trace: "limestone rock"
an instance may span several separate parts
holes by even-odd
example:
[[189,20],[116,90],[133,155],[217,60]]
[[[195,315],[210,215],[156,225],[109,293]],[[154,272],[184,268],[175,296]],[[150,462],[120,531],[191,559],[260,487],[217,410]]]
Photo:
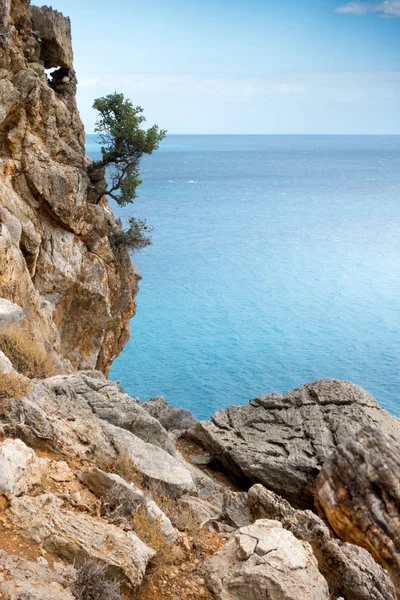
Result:
[[8,324],[15,323],[19,322],[23,317],[23,310],[17,305],[4,298],[0,298],[0,324],[4,324],[4,323]]
[[13,366],[11,362],[5,354],[0,350],[0,378],[2,374],[8,374],[14,371]]
[[133,512],[140,508],[144,511],[148,518],[150,523],[154,523],[158,526],[160,533],[169,544],[174,543],[177,539],[177,533],[170,520],[151,498],[150,498],[141,490],[126,482],[123,478],[116,474],[107,473],[97,468],[93,468],[78,473],[79,480],[85,485],[99,498],[104,502],[115,503],[111,508],[112,511],[117,505],[119,510],[123,512],[123,516],[130,518]]
[[281,600],[329,600],[328,585],[318,570],[317,562],[308,543],[299,541],[277,521],[263,519],[238,530],[230,541],[206,563],[206,571],[207,583],[217,600]]
[[71,29],[70,20],[57,11],[51,9],[46,6],[41,7],[35,6],[31,6],[32,24],[33,29],[38,32],[41,39],[41,47],[40,58],[43,60],[45,68],[58,67],[72,67],[73,57],[71,39]]
[[154,551],[147,546],[132,532],[125,532],[115,526],[86,515],[64,509],[61,500],[52,494],[44,494],[33,498],[26,496],[12,499],[10,508],[12,521],[14,525],[23,536],[43,545],[44,549],[72,563],[92,559],[107,565],[109,574],[127,580],[135,587],[141,584],[148,561],[155,555]]
[[112,445],[117,449],[120,454],[127,454],[131,459],[136,469],[142,476],[147,481],[159,486],[169,495],[173,497],[179,497],[187,493],[195,492],[196,488],[190,472],[185,465],[157,446],[147,443],[125,430],[114,426],[108,423],[105,430],[112,441]]
[[[116,251],[110,243],[111,234],[118,226],[106,199],[102,194],[106,188],[104,173],[99,173],[97,182],[92,183],[89,171],[90,160],[85,157],[84,131],[76,103],[76,76],[74,71],[69,18],[50,8],[33,6],[25,0],[0,0],[0,128],[3,133],[0,143],[0,295],[21,307],[30,330],[40,342],[48,345],[50,354],[55,352],[60,358],[61,371],[70,372],[74,368],[97,368],[106,373],[129,337],[129,321],[135,311],[135,296],[138,290],[138,277],[133,270],[128,251],[121,248]],[[93,204],[93,184],[99,192]],[[55,68],[49,77],[44,70]]]
[[398,596],[400,596],[400,443],[381,429],[367,427],[358,432],[357,437],[340,444],[332,455],[325,463],[317,480],[317,501],[323,515],[337,535],[344,540],[360,545],[369,550],[376,560],[388,570],[396,587]]
[[199,442],[232,473],[251,482],[262,483],[287,499],[297,507],[306,508],[313,506],[313,494],[316,476],[325,461],[338,444],[355,436],[364,425],[379,426],[400,440],[400,421],[378,405],[372,396],[359,387],[349,382],[326,379],[306,384],[283,395],[273,394],[259,397],[240,407],[232,406],[217,412],[210,421],[199,422],[189,433]]
[[47,460],[37,458],[33,450],[27,446],[20,439],[7,439],[0,443],[0,494],[9,498],[20,495],[32,490],[39,485],[47,467]]
[[280,521],[285,529],[291,532],[297,539],[310,543],[318,563],[319,570],[328,582],[332,598],[342,595],[348,600],[396,600],[396,595],[394,587],[386,571],[380,567],[366,550],[348,543],[344,543],[332,537],[327,527],[316,514],[308,510],[296,510],[286,501],[278,495],[259,484],[255,484],[248,492],[248,503],[255,519],[266,518]]
[[253,520],[251,512],[248,505],[248,495],[244,492],[233,492],[227,489],[224,494],[223,506],[222,511],[224,519],[231,525],[238,528],[251,524]]
[[167,431],[184,431],[190,428],[196,424],[197,420],[189,410],[181,408],[174,408],[173,406],[169,405],[163,397],[153,397],[142,404],[143,408],[153,417],[156,418]]
[[56,568],[51,569],[46,560],[42,558],[35,562],[28,561],[17,556],[7,554],[4,550],[0,550],[0,599],[6,600],[75,600],[70,588],[71,584],[75,578],[75,569],[71,566],[66,567],[60,563],[55,565]]
[[[25,398],[12,401],[3,418],[19,430],[20,435],[30,443],[42,443],[46,440],[48,445],[67,456],[95,460],[100,465],[105,462],[111,466],[119,454],[128,457],[137,473],[142,475],[146,480],[162,487],[166,493],[176,497],[197,491],[189,468],[179,458],[175,458],[160,447],[145,441],[126,429],[114,425],[103,419],[93,411],[88,400],[87,381],[96,379],[104,384],[104,405],[108,402],[107,396],[113,388],[116,394],[110,398],[115,407],[115,414],[119,414],[118,406],[121,396],[116,392],[117,386],[106,381],[101,373],[92,373],[88,379],[85,373],[66,376],[56,376],[33,384],[32,392]],[[121,395],[122,415],[128,397]],[[134,401],[130,398],[130,404],[135,405]]]
[[127,429],[145,441],[156,445],[163,446],[168,438],[168,433],[156,418],[153,417],[146,412],[138,400],[134,400],[127,394],[121,391],[117,383],[106,379],[100,372],[85,372],[78,375],[80,380],[77,384],[79,391],[85,398],[94,413],[98,415],[102,420],[106,420],[114,425]]

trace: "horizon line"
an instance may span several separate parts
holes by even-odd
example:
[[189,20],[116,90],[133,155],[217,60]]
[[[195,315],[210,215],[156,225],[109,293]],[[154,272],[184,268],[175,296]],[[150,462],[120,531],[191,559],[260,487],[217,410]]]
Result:
[[[400,136],[400,133],[179,133],[167,132],[167,137],[172,135],[177,136],[278,136],[330,136],[335,137],[343,136],[341,137],[352,136],[356,137],[371,136],[388,136],[396,137]],[[91,133],[85,132],[85,135],[99,135],[92,132]]]

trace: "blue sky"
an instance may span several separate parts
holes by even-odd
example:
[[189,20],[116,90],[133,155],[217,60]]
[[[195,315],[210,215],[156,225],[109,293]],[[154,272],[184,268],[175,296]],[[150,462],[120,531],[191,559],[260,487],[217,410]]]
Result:
[[76,67],[79,83],[79,106],[87,131],[92,132],[96,116],[91,106],[95,98],[117,90],[144,107],[149,124],[156,122],[171,133],[358,133],[400,133],[400,0],[369,2],[348,2],[337,0],[113,0],[52,0],[53,7],[71,17]]

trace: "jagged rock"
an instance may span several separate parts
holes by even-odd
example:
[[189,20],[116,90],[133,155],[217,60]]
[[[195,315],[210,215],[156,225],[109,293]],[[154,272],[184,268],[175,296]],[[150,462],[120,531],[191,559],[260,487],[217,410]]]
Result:
[[47,466],[47,460],[38,458],[32,449],[27,446],[20,439],[7,439],[0,443],[0,494],[9,498],[20,495],[32,490],[39,485],[46,470]]
[[148,517],[150,523],[156,523],[160,533],[169,544],[174,543],[177,539],[177,533],[170,520],[154,501],[141,490],[126,482],[123,478],[116,474],[107,473],[97,468],[92,468],[77,474],[80,481],[85,485],[99,498],[109,503],[114,502],[123,512],[123,516],[127,517],[131,517],[132,513],[140,507]]
[[388,570],[395,585],[398,596],[400,596],[400,443],[381,429],[367,427],[358,432],[357,436],[339,445],[333,454],[325,463],[317,480],[317,501],[323,515],[337,535],[343,539],[368,549],[378,562]]
[[7,323],[5,324],[15,323],[19,322],[23,317],[23,311],[20,306],[17,305],[4,298],[0,298],[0,324]]
[[75,600],[70,588],[76,576],[75,569],[71,566],[66,566],[60,563],[54,564],[52,570],[49,566],[46,560],[42,557],[36,562],[31,562],[17,556],[8,554],[4,551],[0,549],[0,598],[3,600]]
[[72,68],[73,60],[73,56],[71,40],[71,28],[70,19],[63,16],[61,13],[46,6],[40,7],[31,5],[32,27],[41,39],[40,53],[40,57],[43,62],[46,69],[53,67],[63,67]]
[[189,429],[197,423],[197,420],[189,410],[181,408],[175,408],[169,404],[164,398],[159,396],[151,398],[142,404],[143,408],[153,417],[158,420],[167,431],[184,431]]
[[[76,390],[83,395],[91,409],[102,419],[130,431],[145,441],[162,447],[168,439],[168,434],[159,421],[148,414],[143,408],[139,401],[134,399],[120,390],[117,383],[106,379],[101,372],[83,372],[76,376]],[[74,379],[68,378],[71,384]]]
[[115,526],[86,515],[65,509],[61,500],[52,494],[44,494],[36,497],[22,496],[11,500],[10,510],[13,524],[24,537],[43,545],[45,550],[73,563],[91,559],[104,563],[107,567],[109,574],[127,580],[135,587],[141,584],[148,561],[155,555],[154,551],[143,543],[133,532],[126,532]]
[[378,425],[400,440],[400,421],[378,405],[372,396],[361,388],[349,382],[330,379],[324,379],[301,386],[284,395],[272,394],[260,397],[241,407],[231,406],[214,414],[211,421],[199,422],[189,433],[232,473],[254,483],[261,483],[283,496],[296,506],[306,508],[313,506],[313,495],[316,477],[324,462],[339,443],[354,436],[365,425]]
[[329,600],[328,585],[318,570],[317,562],[309,544],[298,540],[277,521],[263,519],[237,531],[232,539],[205,564],[207,583],[217,600],[281,600]]
[[175,497],[179,497],[187,493],[195,492],[196,488],[190,472],[183,463],[176,459],[159,447],[145,442],[124,429],[119,428],[107,423],[105,430],[112,441],[112,445],[117,449],[120,454],[127,454],[131,459],[138,473],[148,482],[161,486],[164,491],[169,495]]
[[[67,456],[74,456],[83,459],[93,458],[98,464],[107,463],[112,466],[118,454],[130,457],[135,472],[142,475],[145,479],[163,487],[166,492],[177,497],[197,490],[191,472],[180,458],[175,458],[158,446],[146,442],[129,431],[100,418],[93,410],[88,401],[87,385],[83,379],[87,374],[83,373],[69,376],[56,376],[33,384],[32,392],[25,398],[11,401],[10,407],[3,415],[3,419],[15,426],[23,438],[33,444],[36,436],[38,444],[47,441],[48,445]],[[104,382],[105,386],[103,403],[107,404],[106,396],[112,389],[117,390],[116,384],[106,383],[101,374],[97,373],[98,380]],[[110,399],[115,405],[115,414],[118,414],[118,404],[120,397],[117,393]],[[127,403],[127,397],[122,395],[122,407]]]
[[369,552],[352,544],[344,543],[332,537],[328,529],[318,516],[309,510],[296,510],[286,501],[278,495],[259,484],[255,484],[248,492],[248,503],[255,519],[266,518],[280,521],[285,529],[291,532],[297,538],[310,544],[318,563],[319,570],[328,582],[332,598],[342,595],[348,600],[396,600],[395,589],[387,573],[373,559]]
[[[93,184],[87,173],[90,162],[85,156],[84,131],[76,103],[76,76],[74,71],[69,20],[52,8],[32,6],[25,0],[0,0],[0,127],[3,134],[0,139],[0,244],[0,295],[17,304],[23,309],[26,322],[38,341],[60,356],[64,372],[70,372],[73,368],[97,368],[107,373],[112,361],[124,346],[129,336],[129,321],[135,311],[135,296],[138,290],[138,276],[132,268],[128,250],[114,250],[108,238],[118,226],[103,193],[107,185],[102,173],[95,186],[99,193],[94,204],[92,199]],[[56,69],[48,79],[45,69],[52,67]]]

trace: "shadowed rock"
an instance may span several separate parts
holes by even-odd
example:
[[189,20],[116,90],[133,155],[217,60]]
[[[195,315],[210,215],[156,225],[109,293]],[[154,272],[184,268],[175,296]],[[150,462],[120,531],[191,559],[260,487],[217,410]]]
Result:
[[337,446],[348,438],[353,438],[364,425],[380,426],[400,440],[400,421],[378,405],[372,396],[361,388],[349,382],[330,379],[325,379],[306,384],[283,395],[273,394],[261,396],[240,407],[231,406],[214,414],[211,420],[199,422],[189,433],[232,473],[254,483],[262,483],[282,496],[299,508],[308,508],[314,505],[313,493],[315,486],[315,480],[324,462]]

